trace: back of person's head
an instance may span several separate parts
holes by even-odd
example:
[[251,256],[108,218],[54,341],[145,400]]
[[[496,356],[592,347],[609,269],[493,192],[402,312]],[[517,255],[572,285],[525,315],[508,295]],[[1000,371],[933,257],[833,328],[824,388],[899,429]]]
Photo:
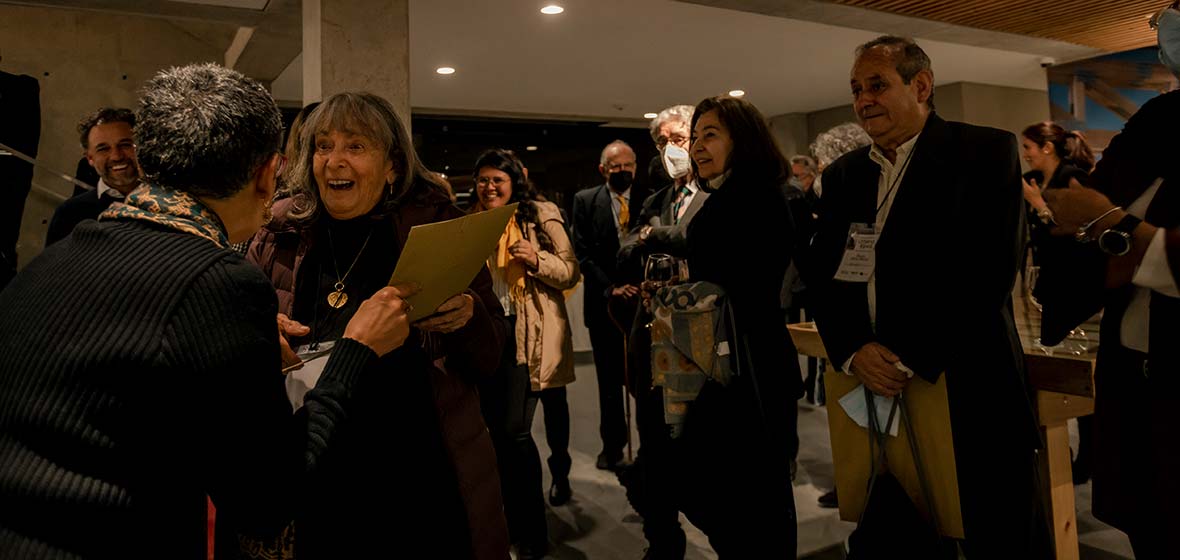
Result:
[[695,108],[691,125],[694,136],[697,123],[701,116],[711,111],[716,111],[718,119],[728,132],[732,143],[727,170],[735,177],[742,177],[742,181],[765,182],[781,185],[786,183],[790,175],[790,167],[771,132],[764,116],[753,104],[743,99],[729,96],[717,96],[704,99]]
[[294,161],[298,156],[299,150],[301,145],[300,141],[302,129],[305,122],[313,110],[321,104],[317,101],[305,105],[299,112],[293,120],[288,133],[284,153],[285,157],[290,161]]
[[125,123],[134,130],[136,122],[135,114],[129,109],[125,108],[117,108],[105,107],[99,109],[83,118],[77,125],[77,130],[80,136],[80,141],[81,147],[85,150],[89,149],[89,138],[91,130],[95,127],[104,124],[119,122]]
[[404,197],[414,198],[433,192],[449,199],[451,194],[441,179],[422,164],[413,145],[409,131],[388,100],[369,92],[342,92],[331,96],[310,112],[303,124],[299,140],[299,151],[284,179],[294,196],[300,199],[289,215],[296,220],[314,220],[320,205],[319,192],[314,174],[314,159],[317,134],[328,134],[332,132],[346,132],[363,136],[377,143],[384,152],[387,161],[392,164],[396,177],[379,204],[379,215],[392,211]]
[[138,149],[138,161],[148,182],[181,190],[195,196],[219,199],[231,197],[247,184],[255,174],[279,149],[282,136],[281,115],[271,96],[261,84],[237,72],[211,63],[172,68],[161,72],[147,82],[142,91],[135,132]]
[[[911,38],[898,36],[884,35],[858,46],[855,52],[855,57],[859,59],[867,50],[879,47],[887,50],[893,58],[896,70],[900,76],[904,84],[908,85],[921,71],[928,71],[933,78],[933,73],[931,60],[921,47]],[[929,109],[935,110],[934,92],[932,89],[926,103]]]
[[1022,131],[1022,135],[1040,147],[1052,145],[1056,155],[1062,162],[1079,168],[1089,172],[1095,166],[1095,157],[1085,138],[1079,131],[1068,131],[1056,123],[1049,121],[1045,121],[1028,126]]
[[848,122],[836,126],[818,135],[815,140],[810,146],[811,152],[815,155],[818,165],[821,170],[845,154],[862,147],[868,146],[872,143],[872,139],[858,123]]

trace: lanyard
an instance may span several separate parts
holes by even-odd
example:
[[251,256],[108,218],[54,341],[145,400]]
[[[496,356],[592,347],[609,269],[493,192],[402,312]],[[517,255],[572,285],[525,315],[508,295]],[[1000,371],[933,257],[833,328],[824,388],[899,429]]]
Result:
[[875,218],[879,217],[881,211],[889,200],[892,193],[899,184],[905,173],[916,149],[916,142],[907,155],[888,190],[876,209]]

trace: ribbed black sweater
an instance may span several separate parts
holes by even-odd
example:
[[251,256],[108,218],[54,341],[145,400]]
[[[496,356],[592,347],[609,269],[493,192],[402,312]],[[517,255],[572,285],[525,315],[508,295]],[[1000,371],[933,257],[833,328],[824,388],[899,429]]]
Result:
[[267,534],[289,521],[306,470],[310,470],[343,414],[342,406],[362,369],[377,357],[369,348],[348,339],[338,344],[317,389],[308,394],[305,406],[292,417],[280,374],[274,289],[258,269],[206,240],[136,222],[88,222],[36,258],[0,295],[0,558],[146,557],[205,558],[205,495],[244,532]]

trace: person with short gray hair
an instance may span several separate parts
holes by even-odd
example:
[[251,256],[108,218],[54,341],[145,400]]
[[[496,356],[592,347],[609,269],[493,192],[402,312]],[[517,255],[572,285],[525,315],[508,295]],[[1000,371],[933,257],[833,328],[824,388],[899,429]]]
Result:
[[276,152],[281,135],[280,113],[264,87],[239,73],[210,63],[163,70],[144,85],[138,116],[139,155],[148,179],[143,185],[34,259],[0,295],[0,339],[8,350],[0,355],[0,556],[19,558],[208,558],[207,495],[217,508],[218,532],[236,553],[241,542],[279,542],[302,499],[301,488],[345,416],[352,391],[365,365],[401,346],[409,332],[404,300],[412,291],[388,287],[365,302],[326,362],[318,384],[294,416],[284,390],[280,363],[286,349],[280,342],[275,295],[261,272],[228,247],[252,235],[265,221],[283,159]]
[[862,147],[869,146],[872,142],[871,138],[859,124],[848,122],[831,128],[819,134],[810,146],[811,151],[816,159],[818,172],[822,172],[825,168],[837,159],[847,153]]

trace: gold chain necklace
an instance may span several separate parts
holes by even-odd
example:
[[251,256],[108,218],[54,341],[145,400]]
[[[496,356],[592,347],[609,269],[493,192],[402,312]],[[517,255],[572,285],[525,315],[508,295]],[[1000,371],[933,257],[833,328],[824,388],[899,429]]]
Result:
[[340,275],[338,265],[335,258],[334,242],[333,241],[330,227],[327,229],[334,268],[338,279],[333,286],[334,291],[327,296],[327,301],[330,306],[335,309],[340,309],[348,302],[348,295],[344,293],[345,285],[345,281],[359,260],[360,257],[367,246],[372,234],[372,229],[368,234],[360,250],[350,266],[343,276]]

